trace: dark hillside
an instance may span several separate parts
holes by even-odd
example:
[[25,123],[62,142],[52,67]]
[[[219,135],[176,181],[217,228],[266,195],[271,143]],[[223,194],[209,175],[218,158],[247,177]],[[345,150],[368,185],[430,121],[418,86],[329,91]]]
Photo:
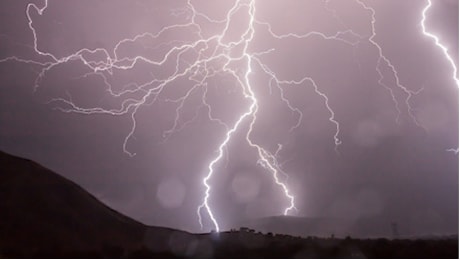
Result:
[[[22,251],[25,255],[29,252],[55,250],[68,251],[89,251],[115,247],[130,248],[140,248],[145,241],[145,234],[149,234],[150,243],[158,242],[157,235],[164,236],[172,231],[168,229],[151,227],[146,226],[117,212],[106,206],[76,184],[60,176],[32,161],[13,156],[0,151],[0,215],[0,255],[3,250],[12,251]],[[161,242],[156,248],[162,248]]]

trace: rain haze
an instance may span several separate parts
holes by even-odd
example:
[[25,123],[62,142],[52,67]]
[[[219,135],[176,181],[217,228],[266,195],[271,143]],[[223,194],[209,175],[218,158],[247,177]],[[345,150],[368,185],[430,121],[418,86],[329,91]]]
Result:
[[[245,221],[284,214],[300,217],[343,219],[351,222],[373,217],[388,225],[383,228],[391,235],[390,223],[398,223],[401,235],[458,234],[458,153],[447,150],[458,148],[458,87],[452,76],[453,68],[433,39],[423,34],[421,20],[427,1],[412,0],[248,1],[129,1],[115,0],[49,1],[41,14],[45,1],[2,0],[0,4],[0,89],[0,150],[34,160],[80,185],[110,207],[147,225],[164,226],[194,232],[206,232],[217,229],[208,212],[208,206],[223,231]],[[458,0],[435,0],[426,14],[426,29],[437,36],[458,65]],[[210,187],[208,200],[204,201],[206,189],[203,181],[211,169],[212,173],[207,183]],[[200,208],[202,228],[196,211]]]

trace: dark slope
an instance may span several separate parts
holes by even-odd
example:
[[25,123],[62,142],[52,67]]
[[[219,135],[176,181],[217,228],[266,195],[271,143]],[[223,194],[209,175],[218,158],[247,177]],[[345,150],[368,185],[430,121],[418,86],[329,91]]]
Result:
[[0,244],[9,248],[19,247],[24,248],[47,248],[51,247],[65,249],[84,250],[113,245],[124,245],[132,247],[141,242],[145,227],[141,224],[118,213],[103,204],[76,184],[29,160],[16,157],[0,152],[0,165],[1,169],[0,178]]
[[48,251],[75,252],[106,251],[111,248],[129,250],[147,247],[157,252],[164,252],[169,251],[167,243],[169,237],[174,234],[190,235],[186,233],[165,228],[148,227],[109,208],[79,186],[32,161],[0,152],[0,255],[6,251],[20,252],[26,256],[35,252]]

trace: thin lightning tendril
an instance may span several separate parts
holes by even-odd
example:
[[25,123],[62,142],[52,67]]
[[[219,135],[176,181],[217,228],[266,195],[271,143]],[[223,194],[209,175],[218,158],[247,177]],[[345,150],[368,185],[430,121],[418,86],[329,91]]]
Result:
[[363,8],[371,13],[371,26],[372,34],[368,40],[371,44],[377,48],[378,52],[378,59],[377,63],[376,70],[379,76],[378,82],[380,86],[384,87],[390,94],[397,110],[396,122],[400,122],[401,112],[400,105],[395,94],[393,89],[384,82],[384,72],[381,70],[382,64],[386,65],[391,71],[394,79],[396,87],[401,91],[405,93],[406,97],[404,101],[406,106],[408,115],[411,117],[413,121],[417,126],[422,127],[418,122],[414,114],[413,115],[413,110],[410,104],[410,100],[413,96],[417,94],[424,89],[420,89],[417,91],[413,91],[402,85],[399,77],[398,72],[395,67],[387,56],[383,52],[382,47],[374,40],[377,35],[375,26],[376,22],[376,12],[373,8],[368,6],[361,0],[356,0]]
[[[31,15],[34,10],[41,17],[49,7],[49,1],[45,0],[43,6],[39,7],[33,3],[27,4],[26,13],[29,28],[33,36],[33,50],[39,58],[30,59],[14,56],[3,58],[0,62],[19,62],[42,68],[35,80],[34,91],[38,90],[42,81],[51,70],[58,66],[71,62],[81,62],[89,71],[74,80],[90,77],[100,78],[108,94],[115,100],[122,100],[118,107],[112,108],[79,106],[72,98],[71,94],[66,90],[66,96],[51,99],[48,103],[63,112],[89,115],[94,114],[105,114],[115,116],[129,115],[131,120],[131,127],[123,142],[123,151],[130,156],[136,155],[128,150],[128,143],[134,136],[137,126],[136,115],[140,108],[161,101],[175,105],[175,116],[171,127],[163,132],[163,141],[167,142],[172,135],[184,129],[198,118],[200,111],[204,109],[210,122],[217,124],[225,130],[225,135],[218,145],[217,154],[207,165],[207,172],[202,180],[204,195],[201,203],[197,209],[198,221],[202,229],[204,228],[203,210],[207,215],[214,229],[220,231],[218,220],[210,204],[212,187],[211,181],[224,157],[228,155],[228,145],[237,132],[244,131],[247,144],[256,151],[258,164],[268,171],[286,198],[288,204],[282,212],[285,216],[297,210],[293,193],[289,189],[287,183],[289,177],[278,160],[282,145],[273,153],[256,142],[253,137],[260,108],[254,85],[251,81],[251,75],[258,71],[269,79],[268,86],[270,93],[276,88],[280,99],[292,113],[297,114],[297,121],[289,130],[294,131],[302,124],[303,114],[285,95],[285,88],[292,86],[303,86],[312,88],[317,96],[322,99],[325,108],[329,114],[329,121],[335,130],[333,141],[337,153],[340,143],[340,125],[326,92],[320,90],[320,84],[308,75],[297,79],[281,79],[263,60],[264,56],[277,50],[273,49],[252,53],[251,46],[254,42],[256,31],[264,31],[274,39],[280,40],[291,39],[305,40],[314,37],[347,45],[355,51],[356,47],[366,40],[378,50],[376,71],[379,76],[378,83],[389,92],[398,113],[395,121],[400,121],[401,111],[396,91],[403,93],[407,113],[419,127],[409,100],[420,91],[412,91],[401,84],[396,68],[384,54],[381,46],[376,42],[375,11],[361,0],[354,1],[371,14],[371,36],[363,36],[347,28],[334,9],[329,7],[330,0],[324,0],[324,8],[331,13],[344,29],[331,35],[316,31],[311,31],[303,34],[275,32],[269,22],[258,20],[256,16],[256,0],[236,0],[222,20],[213,19],[197,10],[191,0],[187,1],[185,8],[173,11],[172,16],[188,18],[185,23],[175,24],[164,27],[155,34],[146,32],[133,37],[120,40],[112,50],[101,48],[90,49],[84,48],[64,57],[60,57],[39,47],[39,37]],[[228,75],[233,79],[247,103],[245,111],[231,124],[215,116],[211,104],[208,99],[208,85],[210,78]],[[152,75],[152,79],[142,83],[130,83],[117,90],[110,84],[110,79],[117,71],[134,70],[137,65],[147,65],[153,68],[161,68],[171,62],[175,64],[173,71],[163,78]],[[146,48],[169,48],[161,58],[154,59],[141,55],[131,57],[120,55],[123,46],[139,42]],[[189,41],[172,40],[153,46],[147,45],[143,40],[158,40],[168,32],[185,28],[197,38]],[[245,28],[236,40],[228,40],[231,25],[237,13],[242,11],[247,12],[248,19],[245,23]],[[185,95],[175,98],[162,98],[161,96],[170,85],[184,78],[193,83],[186,87]],[[424,34],[434,39],[454,68],[454,78],[458,86],[457,69],[447,50],[433,34],[427,32],[425,28],[426,13],[431,5],[431,0],[424,10],[422,24]],[[186,104],[194,94],[201,97],[201,104],[190,119],[182,122],[182,117]],[[207,37],[199,20],[203,20],[210,24],[223,27],[220,32]],[[382,70],[384,66],[391,71],[397,88],[393,88],[384,82],[385,76]],[[91,55],[103,55],[103,59],[90,59]],[[184,58],[192,53],[194,58]]]

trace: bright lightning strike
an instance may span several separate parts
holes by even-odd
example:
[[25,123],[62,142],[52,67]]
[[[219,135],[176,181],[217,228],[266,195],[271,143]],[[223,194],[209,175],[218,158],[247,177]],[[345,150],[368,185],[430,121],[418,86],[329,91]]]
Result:
[[[199,116],[199,110],[195,110],[195,116],[185,122],[180,122],[186,102],[195,94],[201,95],[201,107],[206,110],[209,121],[221,126],[226,132],[217,147],[217,153],[207,165],[207,170],[202,180],[204,195],[197,209],[199,224],[204,229],[204,212],[217,232],[221,229],[217,215],[211,206],[212,182],[225,155],[229,144],[235,137],[235,133],[243,131],[247,145],[256,152],[258,164],[268,171],[286,199],[286,205],[281,212],[286,216],[296,211],[295,197],[288,186],[288,175],[283,170],[283,165],[278,162],[278,155],[282,145],[273,153],[254,140],[253,133],[257,125],[257,116],[261,109],[255,90],[268,87],[271,94],[274,87],[278,91],[280,99],[293,114],[297,115],[297,121],[289,130],[294,131],[302,124],[303,114],[285,95],[284,88],[291,86],[302,86],[312,88],[315,94],[323,100],[324,107],[329,115],[328,120],[335,131],[332,138],[336,153],[341,143],[339,121],[326,93],[320,89],[320,85],[312,76],[305,75],[297,79],[283,79],[263,61],[263,56],[276,51],[274,48],[253,53],[252,46],[256,32],[263,31],[276,40],[294,39],[305,40],[316,38],[348,46],[354,50],[360,43],[369,42],[378,52],[375,70],[379,78],[377,83],[388,91],[397,111],[396,121],[400,121],[402,105],[415,124],[419,125],[414,115],[409,100],[420,91],[413,91],[405,87],[400,81],[397,69],[385,55],[383,49],[375,40],[377,34],[375,26],[376,22],[375,11],[361,0],[353,1],[371,14],[370,35],[363,36],[347,28],[334,9],[329,7],[330,0],[325,0],[324,8],[331,13],[344,29],[331,35],[321,32],[313,31],[302,34],[276,32],[269,22],[258,19],[256,0],[235,0],[223,20],[216,20],[197,10],[192,0],[187,0],[185,8],[173,14],[177,16],[186,16],[187,22],[162,27],[156,34],[146,32],[130,38],[121,39],[113,49],[98,48],[94,49],[84,48],[64,57],[60,57],[40,47],[40,37],[34,25],[32,14],[44,15],[50,2],[46,0],[41,8],[34,3],[27,4],[26,13],[29,28],[33,36],[33,49],[40,58],[30,59],[14,56],[3,58],[0,62],[15,61],[29,64],[40,68],[35,84],[35,91],[39,88],[41,82],[52,69],[70,62],[79,62],[89,70],[80,78],[95,77],[100,78],[111,98],[122,101],[117,108],[97,107],[83,107],[74,102],[70,93],[65,97],[53,98],[50,102],[63,112],[86,114],[106,114],[115,116],[130,115],[132,125],[123,142],[123,151],[132,157],[136,154],[128,150],[128,144],[136,131],[138,110],[143,107],[163,100],[176,105],[174,123],[163,134],[165,143],[171,135],[184,129]],[[232,124],[214,116],[213,108],[208,99],[208,84],[212,77],[230,76],[239,88],[242,96],[247,102],[247,107]],[[120,50],[125,46],[145,40],[160,41],[162,36],[176,30],[186,30],[194,35],[187,41],[163,41],[160,46],[169,48],[161,58],[153,59],[145,55],[128,56],[122,55]],[[155,69],[166,67],[172,63],[174,68],[169,74],[163,77],[153,76],[151,80],[140,83],[130,83],[121,90],[117,90],[112,86],[110,78],[119,71],[134,70],[137,65],[145,65]],[[177,98],[162,98],[161,96],[169,86],[180,80],[187,80],[191,83],[184,87],[185,93]],[[434,39],[454,68],[454,78],[458,86],[457,69],[446,48],[441,44],[436,36],[427,32],[425,28],[426,13],[432,4],[428,0],[428,6],[424,9],[422,24],[424,34]],[[247,15],[243,30],[239,32],[235,40],[228,40],[233,22],[237,19],[235,14],[243,12]],[[256,86],[250,79],[258,71],[270,80],[268,86]],[[220,28],[218,32],[206,37],[210,33],[203,29],[203,22]],[[384,82],[386,77],[383,68],[390,69],[394,86]],[[398,102],[398,92],[403,96],[404,104]],[[99,59],[91,58],[96,55],[104,57]]]
[[[458,75],[458,69],[453,59],[449,54],[449,52],[448,48],[443,45],[438,37],[432,33],[428,32],[427,28],[426,27],[427,13],[432,6],[432,2],[431,0],[427,0],[427,4],[423,10],[422,12],[422,16],[421,25],[423,34],[428,37],[434,40],[436,46],[441,50],[447,61],[448,61],[452,68],[452,78],[456,84],[459,89],[460,85],[460,83],[457,73]],[[446,150],[448,152],[452,152],[456,154],[460,153],[459,152],[459,148],[451,148]]]
[[458,69],[453,58],[449,55],[449,51],[448,48],[441,43],[439,38],[434,34],[429,32],[426,27],[427,14],[429,10],[432,6],[432,2],[431,0],[427,0],[427,4],[423,10],[421,23],[423,34],[428,37],[434,40],[434,41],[436,45],[442,52],[445,57],[450,64],[452,68],[452,78],[458,87],[460,87],[460,83],[457,73],[458,75]]

